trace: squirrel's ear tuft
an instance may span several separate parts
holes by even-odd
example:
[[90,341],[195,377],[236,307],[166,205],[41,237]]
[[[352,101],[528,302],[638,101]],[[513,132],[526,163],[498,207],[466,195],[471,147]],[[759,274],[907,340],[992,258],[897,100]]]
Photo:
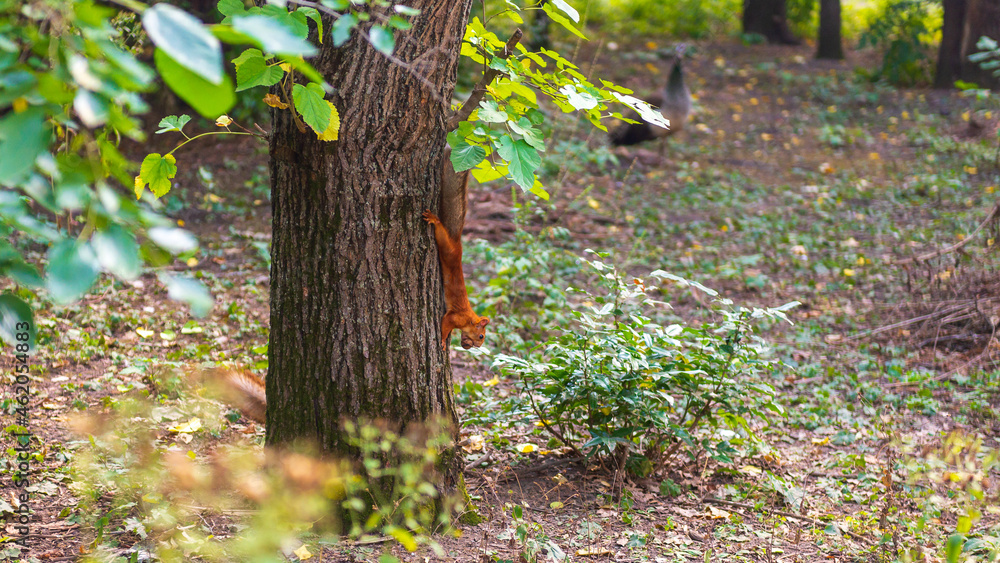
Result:
[[490,319],[486,317],[482,317],[478,325],[480,328],[484,328],[486,326],[490,323]]

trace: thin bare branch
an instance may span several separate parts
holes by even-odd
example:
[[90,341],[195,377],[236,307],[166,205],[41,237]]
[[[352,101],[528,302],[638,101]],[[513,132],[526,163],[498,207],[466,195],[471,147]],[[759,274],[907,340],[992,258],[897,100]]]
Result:
[[969,235],[959,242],[944,248],[935,251],[911,258],[892,261],[893,265],[904,265],[926,261],[955,251],[961,248],[973,240],[980,231],[1000,216],[1000,202],[997,202],[984,221]]

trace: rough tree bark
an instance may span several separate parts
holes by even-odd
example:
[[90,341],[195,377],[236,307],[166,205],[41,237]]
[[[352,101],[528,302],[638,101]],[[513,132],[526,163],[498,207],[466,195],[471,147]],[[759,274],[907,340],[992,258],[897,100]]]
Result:
[[961,54],[961,78],[966,81],[976,83],[979,87],[996,89],[1000,87],[1000,79],[992,75],[990,70],[981,69],[978,64],[969,61],[968,56],[978,51],[976,44],[982,36],[987,36],[1000,41],[1000,0],[968,0],[968,7],[965,20]]
[[842,27],[841,0],[820,0],[819,30],[818,35],[818,44],[816,58],[821,59],[829,59],[840,60],[844,58],[841,29]]
[[471,0],[412,0],[406,4],[420,10],[410,30],[397,33],[396,63],[375,51],[362,37],[368,30],[359,28],[348,43],[337,49],[326,39],[313,63],[338,91],[330,98],[341,114],[340,140],[331,143],[320,141],[312,131],[300,132],[288,111],[275,111],[270,143],[273,223],[269,346],[267,444],[287,444],[305,438],[328,452],[348,452],[340,432],[343,420],[383,419],[402,428],[437,417],[456,423],[450,364],[439,340],[440,320],[444,310],[440,271],[430,227],[420,218],[424,209],[436,209],[448,107],[457,77],[457,59]]
[[743,34],[757,33],[765,37],[769,43],[796,45],[801,42],[791,33],[787,20],[787,7],[786,0],[744,0],[742,18]]
[[959,77],[962,66],[962,48],[964,27],[967,8],[967,0],[943,0],[943,14],[942,33],[933,87],[941,89],[950,89]]

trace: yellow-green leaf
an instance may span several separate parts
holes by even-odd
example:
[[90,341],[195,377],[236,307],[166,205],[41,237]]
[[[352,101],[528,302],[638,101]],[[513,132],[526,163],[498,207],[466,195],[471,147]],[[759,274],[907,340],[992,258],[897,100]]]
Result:
[[330,118],[328,127],[321,133],[317,133],[319,139],[325,141],[334,141],[338,139],[340,125],[339,114],[335,106],[331,102],[326,101],[330,108]]
[[144,188],[147,183],[150,189],[156,197],[161,197],[170,191],[171,185],[171,180],[176,174],[177,170],[175,158],[171,155],[162,156],[156,152],[146,156],[142,163],[139,176],[136,177],[135,186],[135,191],[137,199],[141,197]]

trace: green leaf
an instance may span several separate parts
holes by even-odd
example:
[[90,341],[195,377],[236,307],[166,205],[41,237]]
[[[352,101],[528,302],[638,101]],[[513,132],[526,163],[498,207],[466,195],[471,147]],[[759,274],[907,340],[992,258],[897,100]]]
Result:
[[567,14],[573,21],[578,23],[580,21],[580,17],[578,11],[571,6],[564,0],[550,0],[552,4]]
[[480,102],[480,107],[477,113],[479,120],[489,123],[505,123],[508,119],[507,113],[499,109],[497,102],[490,100],[484,100]]
[[225,16],[232,16],[243,15],[247,13],[244,3],[240,0],[220,0],[218,4],[218,11]]
[[525,191],[531,190],[535,182],[534,172],[541,164],[541,157],[536,149],[523,140],[514,140],[508,135],[503,135],[500,139],[500,144],[497,148],[498,154],[508,162],[508,169],[515,182]]
[[530,120],[526,117],[521,117],[517,122],[509,121],[508,125],[514,132],[520,134],[528,144],[540,151],[544,152],[545,146],[541,131],[533,126]]
[[169,275],[161,272],[158,277],[168,290],[168,296],[172,299],[186,303],[191,307],[192,314],[199,318],[207,316],[214,305],[214,301],[211,295],[202,283],[190,278]]
[[566,84],[558,91],[567,97],[567,102],[577,110],[588,110],[597,107],[599,100],[587,91],[581,91],[574,85]]
[[64,239],[51,247],[48,253],[48,263],[46,268],[45,283],[51,299],[56,303],[62,305],[71,303],[86,293],[97,279],[99,272],[99,265],[93,251],[89,245],[70,239]]
[[106,99],[102,96],[94,92],[81,88],[76,93],[74,100],[73,107],[76,113],[85,126],[95,128],[107,122],[109,115],[109,106]]
[[322,75],[310,64],[301,57],[297,56],[281,55],[278,57],[284,62],[289,64],[291,68],[301,73],[311,81],[328,87]]
[[549,16],[553,20],[575,35],[585,40],[587,39],[585,35],[573,25],[568,18],[553,7],[553,3],[548,2],[543,5],[543,9]]
[[317,53],[316,48],[304,38],[298,36],[287,27],[267,16],[261,15],[251,15],[253,16],[234,17],[231,24],[235,30],[248,36],[267,53],[276,54],[311,56]]
[[232,82],[228,76],[223,75],[220,83],[213,84],[184,67],[174,60],[164,51],[157,49],[154,55],[155,62],[165,83],[180,97],[203,116],[214,119],[228,112],[234,106],[236,99]]
[[198,247],[197,239],[189,232],[179,228],[167,227],[155,227],[149,229],[147,233],[150,239],[159,247],[175,255],[194,250]]
[[184,125],[190,121],[191,117],[185,114],[183,115],[175,116],[173,115],[164,117],[159,123],[160,129],[155,132],[159,134],[172,131],[182,131]]
[[22,112],[10,112],[0,120],[0,184],[7,186],[17,185],[32,168],[37,157],[45,150],[50,134],[44,123],[44,113],[42,109],[35,107]]
[[945,556],[947,563],[958,563],[965,542],[965,538],[964,534],[958,533],[954,533],[948,537],[946,545]]
[[393,7],[396,12],[405,16],[414,16],[419,15],[420,11],[421,10],[399,4],[398,4]]
[[335,21],[331,28],[331,35],[335,48],[343,45],[350,37],[352,30],[356,27],[358,20],[354,14],[345,14]]
[[220,85],[223,80],[222,54],[219,40],[211,34],[199,20],[186,12],[167,3],[159,3],[145,10],[142,17],[143,24],[150,38],[158,50],[162,50],[179,65],[214,85]]
[[373,46],[379,51],[387,55],[391,55],[395,45],[393,34],[382,26],[376,26],[371,27],[369,31],[369,38]]
[[257,49],[248,49],[236,59],[232,60],[236,67],[237,85],[236,92],[257,86],[270,86],[280,81],[285,72],[278,66],[268,66],[261,51]]
[[293,86],[293,98],[295,107],[306,123],[318,133],[323,133],[329,126],[332,114],[332,110],[324,98],[323,88],[313,82],[305,86],[298,84]]
[[[20,343],[28,342],[30,354],[34,349],[37,333],[30,306],[18,297],[9,293],[4,293],[0,298],[0,337],[10,345],[15,346]],[[19,339],[17,336],[27,334],[27,340]]]
[[317,27],[317,35],[320,44],[322,43],[323,33],[323,27],[322,16],[317,9],[310,7],[300,7],[295,12],[303,14],[308,18],[313,20]]
[[472,145],[461,139],[453,148],[450,158],[456,172],[460,172],[474,168],[485,158],[486,152],[483,147],[476,145]]
[[129,280],[134,279],[141,273],[141,265],[139,257],[139,247],[133,235],[118,224],[110,224],[106,230],[95,232],[90,243],[96,253],[98,261],[104,270],[120,278]]
[[170,191],[171,185],[171,180],[176,174],[177,170],[175,158],[171,155],[162,156],[156,152],[146,156],[143,161],[134,186],[137,199],[140,198],[144,187],[148,184],[149,188],[156,197],[161,197]]

